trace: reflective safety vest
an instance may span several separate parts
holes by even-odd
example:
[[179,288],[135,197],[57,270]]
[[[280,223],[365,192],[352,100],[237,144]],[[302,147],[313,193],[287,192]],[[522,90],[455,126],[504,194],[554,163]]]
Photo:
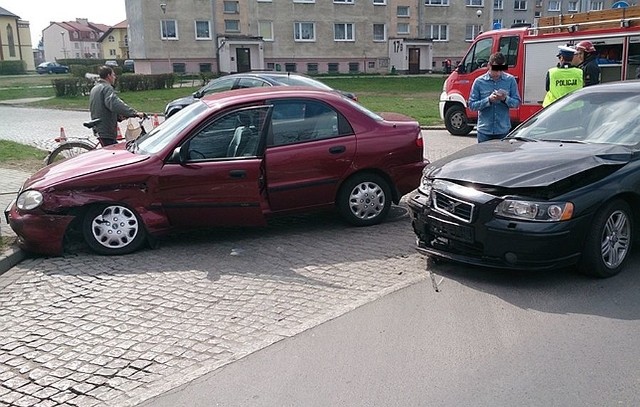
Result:
[[549,90],[545,96],[542,106],[545,107],[549,105],[561,97],[583,87],[583,74],[582,70],[576,67],[554,67],[549,70]]

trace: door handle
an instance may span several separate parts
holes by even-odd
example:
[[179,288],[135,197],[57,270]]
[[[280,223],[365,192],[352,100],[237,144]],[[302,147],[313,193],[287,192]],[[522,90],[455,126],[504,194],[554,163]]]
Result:
[[229,176],[232,178],[245,178],[246,176],[246,171],[244,170],[233,170],[229,172]]
[[344,146],[335,146],[329,148],[329,152],[332,154],[338,154],[342,153],[346,151],[346,147]]

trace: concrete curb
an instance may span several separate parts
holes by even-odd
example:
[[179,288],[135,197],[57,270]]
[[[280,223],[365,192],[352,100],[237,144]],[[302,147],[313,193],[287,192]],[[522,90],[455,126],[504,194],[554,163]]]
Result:
[[11,247],[5,250],[0,255],[0,275],[4,274],[7,271],[19,263],[26,258],[26,253],[22,250],[14,243]]

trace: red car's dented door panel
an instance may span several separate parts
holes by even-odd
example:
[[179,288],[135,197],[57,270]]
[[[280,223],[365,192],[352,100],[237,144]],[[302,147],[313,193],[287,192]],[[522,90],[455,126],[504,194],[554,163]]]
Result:
[[171,224],[176,227],[236,226],[247,225],[261,226],[265,224],[262,207],[261,182],[261,158],[237,160],[213,161],[182,165],[176,164],[167,164],[161,170],[155,195],[156,201],[151,206],[161,206],[168,217]]

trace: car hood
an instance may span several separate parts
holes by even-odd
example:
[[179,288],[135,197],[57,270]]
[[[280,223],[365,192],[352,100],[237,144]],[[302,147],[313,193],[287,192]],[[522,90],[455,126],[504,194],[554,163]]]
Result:
[[24,188],[42,189],[57,185],[63,182],[73,179],[96,173],[102,173],[111,169],[127,166],[142,161],[147,160],[150,156],[133,154],[119,145],[114,148],[108,148],[93,150],[76,157],[46,167],[33,174],[25,183]]
[[437,178],[510,188],[519,188],[544,187],[571,176],[601,166],[617,165],[622,166],[634,159],[635,152],[626,147],[607,144],[585,144],[550,142],[526,142],[510,140],[503,140],[476,144],[435,162],[428,169],[429,175]]
[[184,106],[192,104],[196,99],[191,95],[185,97],[176,99],[170,102],[169,105],[172,106],[177,105]]

